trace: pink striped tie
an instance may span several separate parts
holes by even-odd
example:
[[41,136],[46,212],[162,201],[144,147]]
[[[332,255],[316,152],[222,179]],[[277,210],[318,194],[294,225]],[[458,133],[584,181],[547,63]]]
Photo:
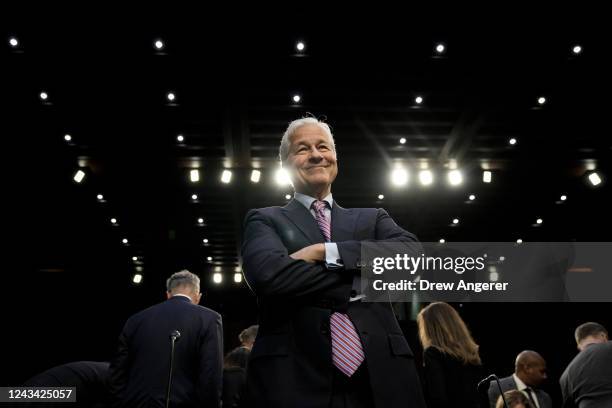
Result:
[[[334,365],[348,377],[352,376],[364,360],[365,358],[361,342],[354,325],[346,314],[336,312],[331,315],[330,322],[330,328],[332,340],[332,360]],[[331,228],[330,221],[325,215],[326,202],[315,200],[313,204],[316,220],[321,231],[327,242],[331,241]]]

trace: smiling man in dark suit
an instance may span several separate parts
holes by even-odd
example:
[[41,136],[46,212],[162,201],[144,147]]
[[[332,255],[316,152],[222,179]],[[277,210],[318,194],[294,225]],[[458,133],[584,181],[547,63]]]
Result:
[[399,227],[384,210],[371,208],[357,209],[343,209],[332,199],[331,186],[338,172],[335,144],[329,126],[312,117],[292,121],[281,140],[280,159],[291,179],[295,192],[294,198],[284,207],[273,207],[251,210],[246,217],[242,251],[244,272],[248,283],[258,298],[260,318],[258,335],[251,354],[247,376],[247,394],[251,404],[257,407],[425,407],[417,375],[412,352],[396,320],[389,303],[367,303],[360,292],[361,241],[380,241],[410,244],[416,242],[416,237]]

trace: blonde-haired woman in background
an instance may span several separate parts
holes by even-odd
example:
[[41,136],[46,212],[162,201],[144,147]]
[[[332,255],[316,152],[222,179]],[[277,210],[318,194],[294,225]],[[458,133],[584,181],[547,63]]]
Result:
[[468,328],[456,310],[447,303],[436,302],[426,306],[418,315],[417,320],[420,341],[424,350],[425,392],[429,408],[444,408],[449,407],[476,408],[480,406],[477,385],[483,374],[483,370],[479,352],[479,347],[472,337]]

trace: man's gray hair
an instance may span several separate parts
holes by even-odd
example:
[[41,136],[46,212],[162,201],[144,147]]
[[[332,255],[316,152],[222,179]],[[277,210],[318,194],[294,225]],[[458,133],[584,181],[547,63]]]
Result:
[[605,334],[606,338],[608,336],[608,332],[604,326],[598,323],[594,322],[589,322],[579,325],[575,330],[575,339],[577,344],[580,344],[581,341],[590,336],[596,336],[600,334]]
[[198,276],[192,273],[187,270],[182,270],[173,274],[167,279],[166,286],[168,292],[173,293],[175,289],[182,287],[190,287],[194,289],[195,293],[199,293],[200,289],[200,280]]
[[279,149],[279,158],[281,163],[285,163],[289,155],[290,143],[290,139],[298,128],[307,125],[315,125],[320,127],[330,138],[333,150],[335,151],[335,142],[330,128],[328,124],[313,117],[304,117],[290,122],[285,132],[282,137]]

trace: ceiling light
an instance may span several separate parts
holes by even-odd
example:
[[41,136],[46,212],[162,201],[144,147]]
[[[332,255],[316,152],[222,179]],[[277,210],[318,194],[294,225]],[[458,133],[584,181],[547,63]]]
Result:
[[122,239],[122,243],[124,244],[128,244],[128,242],[129,242],[127,238],[123,238],[125,239]]
[[137,260],[138,262],[138,257],[134,256],[132,257],[132,261],[136,262]]
[[39,96],[41,100],[47,100],[48,98],[48,94],[44,91],[40,93]]
[[196,194],[192,194],[191,198],[195,201],[198,200],[198,195]]
[[104,196],[102,194],[98,194],[97,197],[97,199],[101,201],[104,200]]
[[379,194],[378,197],[379,200],[383,200],[384,199],[384,195],[383,194]]
[[461,184],[463,180],[462,173],[458,170],[450,170],[448,174],[448,179],[450,184],[454,186]]
[[250,178],[251,182],[258,183],[260,180],[261,176],[261,172],[258,170],[252,170],[251,176]]
[[421,170],[419,173],[419,180],[421,184],[425,186],[430,185],[433,183],[433,173],[429,170]]
[[539,105],[544,105],[542,104],[546,103],[546,98],[544,97],[539,97],[537,102],[538,102]]
[[445,243],[445,239],[441,238],[439,241],[439,243]]
[[582,51],[582,49],[580,45],[575,45],[572,50],[575,55],[576,53],[576,55],[581,53]]
[[168,101],[172,102],[174,101],[176,97],[174,93],[173,92],[169,92],[168,94],[167,92],[167,97]]
[[523,242],[523,240],[519,238],[519,239],[516,240],[517,245],[518,244],[522,244]]
[[18,46],[19,44],[19,43],[17,39],[18,38],[12,37],[9,40],[9,45],[14,48]]
[[301,96],[297,94],[293,96],[292,99],[294,103],[299,103],[301,100]]
[[110,220],[111,224],[115,224],[117,223],[117,219],[115,218],[111,218]]
[[209,240],[205,238],[204,237],[203,242],[204,244],[208,244],[209,242]]
[[78,170],[73,177],[73,180],[78,183],[81,183],[85,177],[85,173],[81,170]]
[[516,138],[513,138],[509,139],[509,144],[511,145],[515,145],[517,143],[517,139]]
[[142,280],[143,276],[140,274],[134,274],[133,278],[133,282],[136,284],[138,284],[142,282]]
[[178,136],[177,134],[176,140],[177,138],[177,142],[181,143],[184,142],[184,136],[180,134]]
[[421,96],[417,96],[415,99],[415,103],[417,104],[421,104],[423,102],[423,98]]
[[588,179],[593,186],[597,186],[597,185],[601,184],[602,180],[598,173],[596,172],[592,172],[588,177]]
[[242,274],[240,273],[235,273],[234,276],[234,281],[235,283],[239,283],[242,282]]
[[442,43],[438,44],[437,43],[436,49],[435,47],[436,52],[440,54],[444,52],[445,51],[445,47],[444,44],[440,44]]
[[539,217],[536,221],[536,224],[542,224],[543,220],[540,218]]
[[291,181],[289,175],[285,169],[281,168],[280,168],[276,171],[275,175],[275,179],[277,183],[281,186],[285,186],[291,184]]
[[470,201],[474,201],[476,198],[477,197],[473,194],[472,194],[468,197]]
[[290,194],[286,194],[285,197],[286,200],[290,200],[292,196]]
[[204,219],[202,218],[198,218],[197,222],[199,223],[197,224],[201,224],[200,225],[204,223]]
[[70,142],[72,140],[72,136],[69,134],[65,134],[64,136],[64,140],[68,142]]
[[408,180],[408,173],[405,169],[401,168],[397,168],[392,171],[391,176],[391,180],[393,185],[398,186],[403,186],[407,184]]
[[492,172],[487,170],[485,171],[483,171],[483,182],[486,183],[491,183],[492,179]]
[[191,170],[190,171],[190,178],[191,182],[198,182],[200,179],[199,169],[193,169]]
[[223,170],[221,178],[221,181],[226,184],[228,184],[231,180],[232,176],[232,172],[229,170]]
[[213,260],[214,259],[210,256],[208,256],[207,258],[207,262],[208,260],[209,262]]
[[158,50],[162,50],[164,48],[164,44],[162,40],[159,39],[154,42],[154,47]]
[[222,274],[220,273],[214,273],[213,276],[213,282],[216,284],[220,284],[222,281]]
[[296,50],[300,52],[304,51],[305,47],[305,43],[301,41],[298,41],[296,45]]
[[561,195],[560,198],[561,201],[565,201],[567,200],[567,196],[565,195]]
[[456,225],[457,224],[459,223],[459,219],[458,218],[454,218],[452,221],[452,223]]
[[405,144],[406,142],[406,138],[402,137],[401,139],[400,137],[399,143],[401,144]]

